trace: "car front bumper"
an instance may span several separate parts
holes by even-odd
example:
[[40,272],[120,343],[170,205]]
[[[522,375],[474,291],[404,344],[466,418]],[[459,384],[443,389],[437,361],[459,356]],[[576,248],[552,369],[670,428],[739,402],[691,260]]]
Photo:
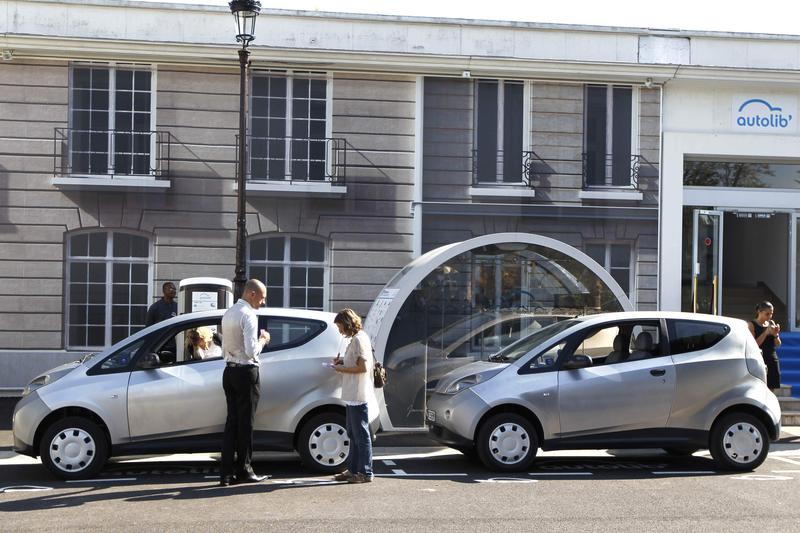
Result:
[[13,450],[17,453],[34,457],[38,456],[38,452],[35,448],[35,438],[36,430],[43,419],[49,414],[50,410],[38,395],[37,390],[20,399],[13,410],[12,422]]
[[474,442],[474,434],[479,420],[488,409],[488,405],[472,391],[468,389],[456,394],[449,394],[433,393],[429,398],[425,415],[427,425],[432,438],[446,445],[456,447],[472,446]]

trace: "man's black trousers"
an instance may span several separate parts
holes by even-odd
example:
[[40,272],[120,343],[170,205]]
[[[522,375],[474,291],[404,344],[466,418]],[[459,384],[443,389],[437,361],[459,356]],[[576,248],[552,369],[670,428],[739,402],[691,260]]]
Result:
[[[252,474],[251,460],[252,456],[253,430],[254,415],[260,396],[260,387],[259,366],[226,366],[223,373],[223,388],[225,393],[227,406],[227,417],[225,426],[221,458],[222,462],[221,475],[245,475]],[[236,456],[234,470],[234,451]]]

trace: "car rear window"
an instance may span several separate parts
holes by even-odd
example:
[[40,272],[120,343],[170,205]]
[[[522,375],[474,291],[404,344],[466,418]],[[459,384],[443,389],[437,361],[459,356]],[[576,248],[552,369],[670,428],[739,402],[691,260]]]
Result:
[[708,349],[716,344],[730,332],[730,327],[726,325],[708,322],[684,320],[673,320],[668,322],[670,351],[672,355]]
[[262,353],[291,348],[299,346],[309,341],[326,329],[327,323],[317,320],[288,317],[259,316],[259,329],[266,329],[270,335],[270,342],[262,351]]

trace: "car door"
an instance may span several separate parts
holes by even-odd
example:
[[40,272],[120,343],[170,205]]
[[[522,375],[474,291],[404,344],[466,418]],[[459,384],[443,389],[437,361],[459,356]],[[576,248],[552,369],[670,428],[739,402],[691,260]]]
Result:
[[128,414],[131,438],[135,440],[165,439],[193,435],[209,435],[223,432],[226,415],[226,402],[222,386],[222,373],[225,365],[222,357],[192,361],[187,355],[184,340],[187,331],[202,326],[217,328],[220,322],[218,318],[214,320],[196,321],[171,328],[153,347],[157,353],[159,346],[173,342],[178,348],[176,362],[148,369],[137,368],[132,371],[128,387]]
[[[589,328],[572,346],[570,353],[589,355],[593,361],[592,366],[573,370],[558,370],[558,397],[561,437],[566,437],[602,433],[665,428],[673,401],[676,382],[674,364],[666,353],[662,324],[657,320],[640,320],[609,323]],[[615,350],[615,340],[619,336],[622,340],[617,342],[623,353],[621,359],[609,357]],[[650,337],[649,347],[645,341]]]

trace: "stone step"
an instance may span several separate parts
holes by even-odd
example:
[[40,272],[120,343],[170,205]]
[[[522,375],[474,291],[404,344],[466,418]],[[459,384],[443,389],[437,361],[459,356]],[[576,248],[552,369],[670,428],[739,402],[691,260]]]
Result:
[[782,412],[796,411],[800,412],[800,398],[784,397],[779,397],[778,399]]
[[781,425],[785,427],[788,426],[800,426],[800,411],[789,411],[785,412],[782,412],[781,421]]
[[791,397],[792,395],[792,387],[789,385],[781,385],[781,386],[778,390],[774,391],[775,394],[779,399],[783,397]]

